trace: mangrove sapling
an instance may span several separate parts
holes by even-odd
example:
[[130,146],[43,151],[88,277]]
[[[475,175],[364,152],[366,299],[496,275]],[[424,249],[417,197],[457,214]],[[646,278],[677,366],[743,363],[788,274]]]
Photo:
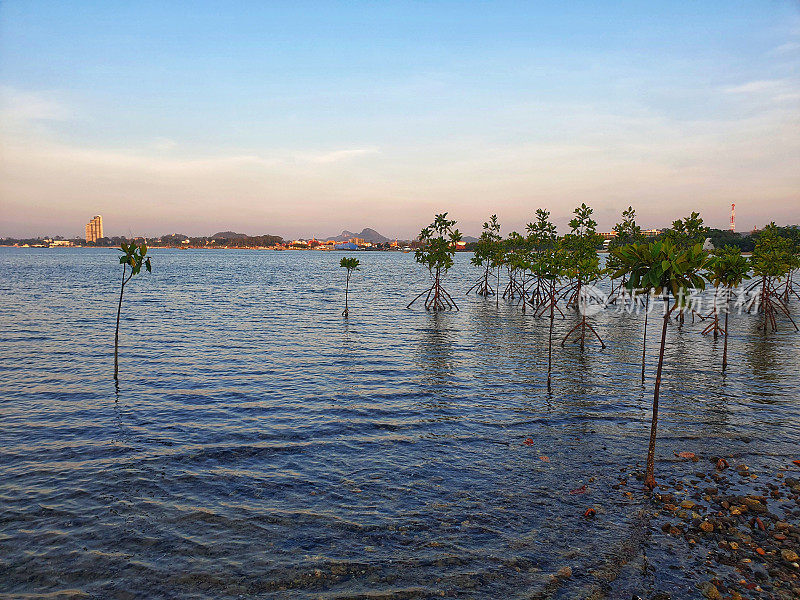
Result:
[[798,293],[796,277],[797,270],[800,269],[800,254],[795,253],[793,258],[791,267],[785,280],[783,296],[784,304],[788,304],[792,295],[796,298],[800,300],[800,293]]
[[[668,240],[679,249],[687,249],[696,245],[703,245],[709,232],[709,228],[703,224],[703,219],[698,212],[694,211],[687,217],[676,220],[672,223],[672,227],[664,233],[664,238]],[[681,326],[684,324],[686,311],[689,310],[692,317],[692,323],[697,316],[701,321],[706,319],[706,315],[701,315],[695,311],[691,303],[687,302],[679,307],[675,318]]]
[[792,295],[800,301],[800,294],[797,288],[796,273],[800,267],[800,226],[795,226],[780,228],[780,230],[790,241],[790,252],[788,270],[785,280],[783,296],[784,303],[787,307]]
[[703,219],[698,212],[693,212],[687,217],[674,221],[671,228],[664,233],[664,238],[668,240],[678,249],[687,249],[699,244],[702,246],[709,232],[709,228],[703,224]]
[[346,285],[345,308],[342,314],[345,318],[349,316],[349,305],[348,301],[349,291],[349,282],[353,271],[357,270],[360,263],[359,259],[342,257],[340,261],[339,266],[346,269]]
[[524,312],[526,303],[526,293],[527,273],[530,268],[529,250],[525,239],[516,232],[512,232],[506,241],[507,251],[505,263],[509,277],[509,282],[502,297],[521,304]]
[[567,301],[567,307],[572,307],[580,311],[579,302],[581,289],[585,282],[581,266],[588,268],[588,264],[581,265],[581,262],[596,256],[599,266],[599,257],[597,257],[597,246],[603,241],[596,233],[596,222],[591,217],[593,210],[584,203],[574,210],[575,217],[569,223],[571,231],[565,235],[563,239],[568,255],[568,261],[565,265],[565,274],[568,278],[568,283],[558,291],[561,297]]
[[564,272],[575,282],[570,289],[571,293],[565,293],[568,305],[573,304],[581,314],[580,320],[563,338],[561,343],[563,347],[572,334],[577,334],[571,341],[579,344],[582,349],[586,340],[587,330],[591,332],[605,348],[603,340],[587,320],[593,298],[590,286],[601,277],[600,261],[597,249],[602,242],[601,238],[596,232],[596,222],[591,217],[593,210],[584,203],[574,211],[575,216],[570,222],[571,232],[564,236],[565,247],[568,252]]
[[502,295],[504,299],[512,300],[523,296],[523,283],[525,262],[524,255],[526,250],[525,245],[525,240],[517,231],[512,231],[507,239],[502,242],[505,248],[505,258],[504,263],[506,267],[508,276],[508,283]]
[[123,265],[121,285],[118,306],[118,310],[116,322],[114,360],[114,379],[118,380],[118,348],[120,317],[124,291],[126,285],[132,277],[138,274],[144,264],[147,271],[151,273],[151,263],[150,258],[146,256],[148,248],[145,242],[139,245],[133,242],[129,244],[122,242],[119,251],[124,253],[119,258],[119,263]]
[[[612,228],[615,234],[609,241],[608,248],[609,253],[606,264],[606,270],[611,273],[618,271],[620,266],[613,252],[615,248],[638,242],[643,241],[644,237],[639,226],[635,220],[635,211],[630,205],[628,209],[622,212],[623,220]],[[622,274],[619,283],[614,284],[616,280],[613,277],[611,283],[612,286],[609,295],[609,304],[616,304],[618,300],[622,298],[624,300],[627,296],[627,282],[626,275]],[[636,297],[634,295],[631,300],[636,301]],[[649,293],[646,300],[649,301]]]
[[[800,267],[800,226],[796,225],[779,227],[772,223],[766,229],[754,236],[757,242],[765,233],[770,237],[776,236],[786,241],[781,243],[787,252],[781,257],[786,263],[786,274],[780,278],[782,282],[777,280],[773,283],[776,293],[782,300],[784,305],[788,307],[788,303],[792,297],[800,299],[797,287],[796,272]],[[752,287],[760,288],[757,279]],[[780,287],[784,288],[778,293]]]
[[763,313],[763,320],[759,327],[765,331],[770,327],[774,333],[777,329],[777,313],[782,313],[798,331],[798,327],[793,319],[777,288],[780,281],[787,276],[793,265],[792,245],[790,240],[780,235],[774,222],[764,228],[760,233],[751,257],[752,267],[754,275],[760,283],[758,310]]
[[[734,246],[726,246],[715,250],[708,262],[708,266],[704,275],[715,287],[714,326],[714,333],[716,338],[718,328],[720,334],[724,336],[722,369],[723,373],[727,366],[728,332],[728,319],[730,311],[730,300],[734,289],[741,285],[743,281],[749,277],[750,265],[748,259],[741,254],[741,250]],[[725,316],[723,327],[718,326],[717,294],[720,290],[724,302],[721,306]],[[708,333],[710,325],[703,333]]]
[[421,296],[426,295],[424,303],[426,309],[435,311],[453,309],[458,310],[458,306],[442,285],[441,279],[454,264],[453,258],[456,250],[456,245],[461,239],[461,233],[454,227],[457,221],[446,219],[448,213],[436,215],[434,222],[421,231],[419,239],[423,245],[415,251],[415,260],[427,267],[432,280],[431,286],[412,300],[406,307],[410,308]]
[[[550,212],[539,207],[536,211],[536,221],[528,223],[526,227],[528,234],[527,240],[531,255],[530,261],[535,264],[539,259],[539,254],[553,248],[557,235],[556,225],[549,221]],[[550,284],[534,272],[535,286],[527,302],[536,307],[545,302],[549,292]]]
[[495,295],[496,303],[496,308],[499,308],[500,288],[501,273],[502,267],[506,264],[507,256],[507,246],[501,238],[494,246],[494,250],[491,259],[493,267],[497,270],[496,280],[497,278],[497,294]]
[[651,424],[645,475],[645,486],[651,490],[655,488],[654,465],[660,387],[663,371],[666,335],[673,311],[681,307],[686,303],[689,289],[704,289],[704,281],[699,272],[705,267],[707,255],[700,244],[686,248],[679,248],[668,239],[648,243],[632,244],[625,263],[625,268],[629,277],[628,284],[629,289],[651,289],[655,295],[665,295],[665,309],[663,317],[659,354],[654,389]]
[[556,293],[556,283],[562,275],[566,261],[566,253],[563,245],[560,241],[552,240],[550,245],[541,249],[532,265],[535,276],[546,283],[548,290],[549,321],[548,344],[548,374],[547,381],[548,391],[551,390],[552,356],[552,346],[555,311],[557,302]]
[[478,295],[485,297],[496,294],[495,289],[491,285],[489,281],[491,271],[494,266],[493,258],[497,252],[496,246],[502,241],[500,234],[500,226],[496,215],[492,215],[489,220],[483,224],[483,231],[475,247],[474,256],[471,260],[471,263],[477,266],[484,267],[484,272],[472,286],[468,289],[467,294],[475,290]]
[[709,259],[704,277],[714,286],[714,293],[711,312],[705,317],[711,319],[711,323],[702,330],[703,335],[712,334],[715,340],[721,335],[725,336],[725,328],[719,322],[720,306],[724,313],[727,302],[726,286],[722,279],[732,261],[742,260],[744,269],[748,268],[747,261],[741,257],[741,253],[738,247],[727,246],[723,248],[715,249]]

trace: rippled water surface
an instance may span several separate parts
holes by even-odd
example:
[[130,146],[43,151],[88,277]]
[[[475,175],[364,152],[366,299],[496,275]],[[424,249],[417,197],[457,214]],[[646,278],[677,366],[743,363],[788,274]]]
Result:
[[[636,528],[644,497],[625,498],[610,486],[644,461],[657,333],[653,326],[645,387],[638,381],[642,317],[606,311],[594,319],[608,347],[556,347],[553,393],[546,391],[547,322],[506,303],[463,296],[476,271],[460,253],[447,285],[462,311],[439,315],[404,307],[427,280],[411,254],[359,253],[363,268],[352,278],[350,318],[342,318],[344,276],[337,253],[308,252],[152,250],[155,272],[133,279],[126,292],[121,328],[120,390],[113,385],[113,334],[120,272],[113,249],[0,249],[0,597],[175,598],[327,598],[526,597],[544,590],[556,569],[570,564],[574,576],[552,594],[573,598],[595,583],[590,571],[610,559]],[[728,375],[720,376],[722,343],[703,337],[697,324],[670,331],[661,409],[658,473],[666,477],[676,466],[672,451],[734,454],[766,469],[785,463],[800,443],[800,337],[786,327],[766,337],[756,331],[755,317],[733,318]],[[645,571],[634,585],[659,586],[660,573]],[[588,506],[598,507],[595,521],[580,518]],[[556,327],[561,336],[573,323],[571,314]],[[630,590],[609,592],[630,599]],[[587,494],[569,494],[584,484]]]

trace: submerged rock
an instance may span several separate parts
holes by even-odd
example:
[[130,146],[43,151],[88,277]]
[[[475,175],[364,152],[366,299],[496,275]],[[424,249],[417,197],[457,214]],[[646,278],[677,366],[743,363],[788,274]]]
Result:
[[701,586],[701,591],[704,597],[710,600],[718,600],[722,598],[722,596],[718,589],[713,583],[707,582]]
[[798,553],[790,549],[781,549],[781,555],[784,560],[788,562],[794,562],[798,561]]
[[573,572],[571,567],[567,566],[561,568],[557,571],[556,576],[561,579],[567,579],[572,577]]

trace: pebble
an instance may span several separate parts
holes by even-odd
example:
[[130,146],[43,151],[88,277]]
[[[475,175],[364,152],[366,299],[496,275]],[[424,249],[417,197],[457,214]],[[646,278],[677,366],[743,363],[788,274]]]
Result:
[[765,505],[758,499],[751,497],[745,497],[743,500],[743,504],[747,506],[748,509],[758,513],[766,513],[767,509]]
[[797,553],[795,551],[788,549],[782,549],[781,554],[782,558],[788,562],[796,562],[799,558]]
[[556,576],[562,579],[567,579],[572,577],[572,568],[568,566],[567,566],[560,568],[557,572]]
[[702,593],[704,597],[710,600],[718,600],[722,598],[721,594],[716,586],[709,582],[704,584],[701,588]]

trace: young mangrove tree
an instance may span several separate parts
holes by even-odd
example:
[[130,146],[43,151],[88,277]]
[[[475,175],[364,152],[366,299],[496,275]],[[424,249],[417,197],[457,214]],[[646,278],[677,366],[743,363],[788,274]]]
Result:
[[426,309],[436,311],[450,309],[458,310],[458,306],[442,285],[441,279],[454,264],[453,258],[456,250],[456,245],[461,239],[461,234],[455,227],[456,221],[447,219],[447,213],[436,215],[434,222],[422,230],[419,237],[421,245],[415,252],[415,261],[426,266],[431,277],[431,286],[412,300],[406,307],[410,308],[421,296],[426,295],[424,303]]
[[121,310],[125,287],[132,277],[140,273],[142,266],[144,266],[148,272],[151,272],[151,263],[150,258],[146,256],[148,249],[146,243],[139,245],[133,242],[127,244],[123,242],[119,250],[123,253],[119,258],[119,263],[123,265],[122,277],[119,297],[115,336],[114,363],[114,378],[118,380],[118,352],[119,330]]
[[342,314],[345,317],[349,316],[349,304],[348,300],[349,292],[349,282],[353,271],[357,270],[360,263],[358,259],[342,257],[340,261],[339,266],[346,269],[346,285],[345,304],[345,308]]

